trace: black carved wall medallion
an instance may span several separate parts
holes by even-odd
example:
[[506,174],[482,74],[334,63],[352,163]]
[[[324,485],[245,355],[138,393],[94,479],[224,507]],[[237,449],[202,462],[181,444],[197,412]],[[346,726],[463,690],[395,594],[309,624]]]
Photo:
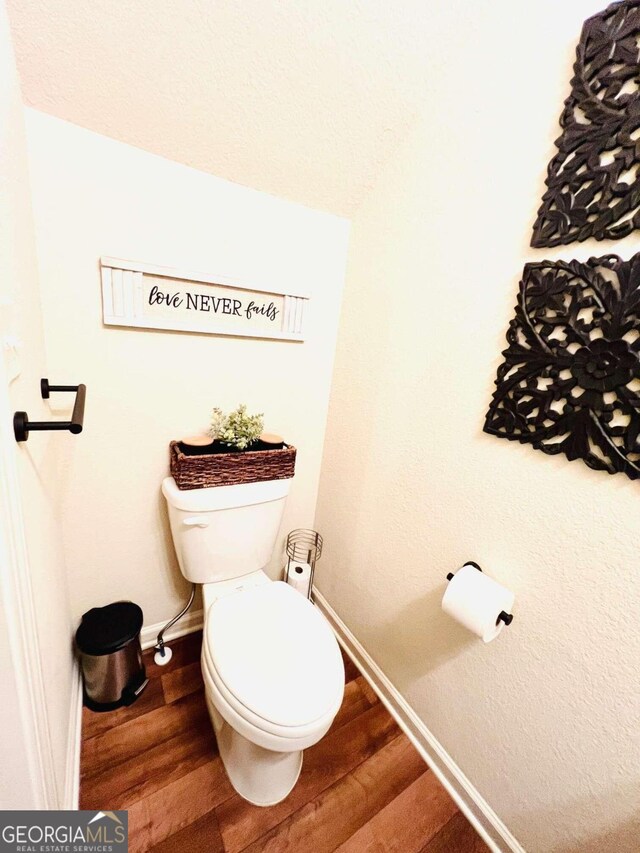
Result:
[[498,369],[495,391],[483,429],[493,435],[530,444],[548,454],[564,453],[570,460],[581,458],[592,468],[612,473],[623,472],[633,480],[640,476],[640,253],[627,262],[613,254],[587,261],[527,263],[521,283],[516,313],[507,332],[508,347],[503,353],[505,361]]
[[558,151],[548,167],[547,186],[534,228],[532,247],[551,247],[593,237],[599,240],[624,238],[640,225],[640,0],[626,0],[614,4],[585,22],[578,48],[570,94],[560,120],[563,131],[556,143]]

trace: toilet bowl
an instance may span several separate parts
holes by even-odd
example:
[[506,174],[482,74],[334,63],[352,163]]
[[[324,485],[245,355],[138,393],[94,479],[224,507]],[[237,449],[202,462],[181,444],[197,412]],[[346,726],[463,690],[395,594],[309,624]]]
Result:
[[227,774],[237,792],[253,804],[267,806],[285,799],[295,785],[302,765],[302,751],[320,740],[330,726],[342,702],[344,687],[344,666],[335,638],[325,619],[308,601],[286,584],[271,581],[262,572],[248,580],[241,591],[217,597],[214,583],[203,588],[206,611],[202,653],[202,670],[208,707]]
[[271,580],[262,570],[271,555],[290,481],[282,481],[184,491],[179,491],[171,477],[162,482],[178,559],[186,578],[202,582],[204,621],[201,663],[207,705],[217,739],[219,751],[231,784],[243,798],[258,806],[273,805],[286,797],[295,785],[302,767],[303,750],[318,742],[328,730],[343,700],[344,668],[339,647],[328,622],[311,603],[286,583]]

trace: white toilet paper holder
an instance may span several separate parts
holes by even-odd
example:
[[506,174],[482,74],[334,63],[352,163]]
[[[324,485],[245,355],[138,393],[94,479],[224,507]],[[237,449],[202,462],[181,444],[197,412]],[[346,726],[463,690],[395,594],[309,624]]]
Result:
[[[513,620],[513,614],[510,614],[504,611],[501,611],[496,620],[496,626],[499,622],[503,622],[505,626],[509,626]],[[470,565],[477,569],[478,571],[482,572],[482,568],[475,562],[470,560],[464,563],[464,565]],[[454,577],[456,573],[450,572],[446,576],[448,581],[451,581]]]

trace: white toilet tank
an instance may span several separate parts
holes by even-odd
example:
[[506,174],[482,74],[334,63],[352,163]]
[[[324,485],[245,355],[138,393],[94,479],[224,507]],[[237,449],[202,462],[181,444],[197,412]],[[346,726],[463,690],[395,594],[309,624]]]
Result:
[[290,486],[290,479],[188,490],[179,490],[171,476],[163,480],[162,491],[168,505],[170,524],[175,548],[181,571],[187,580],[198,583],[212,583],[238,577],[265,568],[271,558]]

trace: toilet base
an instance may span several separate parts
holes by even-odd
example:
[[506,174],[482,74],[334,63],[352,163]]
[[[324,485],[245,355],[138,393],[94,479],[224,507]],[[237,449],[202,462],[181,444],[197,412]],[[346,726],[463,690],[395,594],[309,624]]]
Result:
[[264,807],[275,805],[285,799],[294,787],[299,777],[303,759],[303,751],[278,752],[258,746],[233,729],[223,718],[207,694],[206,700],[209,713],[216,736],[220,755],[231,785],[241,797],[254,805]]

